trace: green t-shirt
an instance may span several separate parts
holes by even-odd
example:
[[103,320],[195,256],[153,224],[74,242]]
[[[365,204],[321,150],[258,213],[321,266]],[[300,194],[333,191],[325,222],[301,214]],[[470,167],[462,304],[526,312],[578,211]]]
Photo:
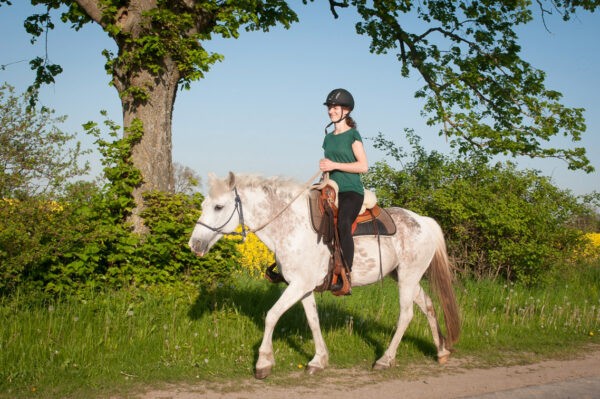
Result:
[[[357,140],[362,142],[362,138],[357,130],[353,128],[337,135],[332,133],[326,135],[323,142],[324,156],[329,159],[335,162],[346,163],[350,163],[356,161],[352,148],[352,144]],[[329,177],[338,184],[340,192],[354,191],[360,194],[364,194],[364,189],[360,178],[360,174],[344,172],[337,170],[329,172]]]

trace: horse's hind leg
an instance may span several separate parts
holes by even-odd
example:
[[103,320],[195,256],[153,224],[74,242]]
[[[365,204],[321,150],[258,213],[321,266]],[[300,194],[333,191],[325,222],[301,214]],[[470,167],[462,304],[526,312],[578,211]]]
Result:
[[450,356],[450,351],[445,348],[445,340],[436,317],[435,310],[431,299],[419,284],[415,293],[414,301],[419,307],[425,315],[430,326],[434,342],[437,350],[437,356],[439,364],[445,364]]
[[307,371],[310,375],[321,371],[328,366],[329,357],[326,345],[321,332],[317,309],[313,292],[311,294],[303,298],[302,302],[310,329],[311,329],[315,346],[315,355],[312,360],[308,364]]
[[[415,283],[409,284],[400,282],[399,287],[400,293],[399,297],[400,307],[400,312],[396,330],[389,346],[381,358],[377,360],[373,367],[376,370],[386,369],[394,365],[397,349],[404,333],[413,317],[413,301],[416,284]],[[401,277],[398,281],[402,281]]]
[[273,354],[272,339],[275,326],[282,315],[292,306],[308,294],[313,294],[310,290],[305,289],[297,284],[290,283],[281,296],[274,305],[267,313],[265,320],[265,328],[262,342],[259,348],[259,356],[256,364],[255,375],[256,379],[263,379],[270,375],[272,368],[275,364],[275,360]]

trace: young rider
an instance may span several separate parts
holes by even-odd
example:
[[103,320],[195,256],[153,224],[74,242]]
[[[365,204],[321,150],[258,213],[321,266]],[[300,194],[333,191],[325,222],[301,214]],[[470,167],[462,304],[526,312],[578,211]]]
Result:
[[[331,122],[325,127],[326,135],[323,142],[324,158],[320,160],[320,171],[329,173],[329,178],[335,181],[339,187],[338,198],[338,230],[342,256],[350,272],[352,269],[354,254],[354,243],[351,230],[352,224],[358,215],[364,199],[364,189],[359,175],[368,171],[368,163],[361,136],[356,129],[356,123],[350,114],[354,107],[354,99],[348,91],[340,88],[330,92],[325,102]],[[333,124],[335,128],[331,133],[327,133],[327,128]],[[336,291],[338,287],[332,287],[332,291]],[[341,278],[338,282],[341,289]]]

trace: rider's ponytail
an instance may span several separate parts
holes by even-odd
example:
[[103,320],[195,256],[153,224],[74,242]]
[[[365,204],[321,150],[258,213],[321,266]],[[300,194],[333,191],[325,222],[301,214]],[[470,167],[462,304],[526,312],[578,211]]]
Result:
[[352,128],[356,128],[357,126],[357,124],[355,120],[348,114],[345,119],[348,126]]

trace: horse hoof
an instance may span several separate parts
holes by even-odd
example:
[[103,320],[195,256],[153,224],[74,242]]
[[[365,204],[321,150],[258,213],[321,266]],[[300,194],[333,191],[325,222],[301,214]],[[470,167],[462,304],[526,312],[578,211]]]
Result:
[[391,364],[387,364],[379,362],[376,362],[373,366],[373,370],[377,371],[386,370],[390,368],[391,366]]
[[271,373],[271,367],[264,367],[266,368],[256,369],[254,375],[256,379],[264,379],[270,375]]
[[439,356],[438,359],[438,364],[443,365],[445,365],[448,361],[450,356],[449,354],[447,355]]
[[307,365],[306,372],[310,375],[314,375],[323,371],[324,371],[324,368],[316,366],[313,366],[309,365],[308,367]]
[[390,367],[377,363],[376,362],[373,366],[373,370],[378,371],[384,370]]

